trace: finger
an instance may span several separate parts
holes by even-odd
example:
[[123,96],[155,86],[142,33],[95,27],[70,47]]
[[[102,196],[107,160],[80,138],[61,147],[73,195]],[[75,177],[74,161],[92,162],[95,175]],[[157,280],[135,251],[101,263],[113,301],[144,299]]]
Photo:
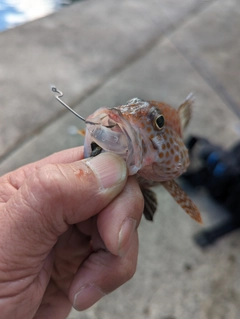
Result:
[[129,177],[127,182],[122,192],[105,208],[95,217],[77,225],[77,226],[81,233],[91,236],[93,250],[103,249],[111,252],[112,254],[122,256],[127,252],[132,242],[132,239],[141,219],[144,205],[143,196],[137,181],[134,177]]
[[10,249],[14,251],[10,255],[14,256],[15,251],[19,246],[19,240],[25,243],[21,248],[21,255],[27,254],[46,253],[55,243],[58,237],[66,231],[70,225],[83,221],[96,214],[109,204],[122,190],[125,184],[127,176],[127,171],[125,162],[119,157],[113,154],[105,153],[94,158],[69,164],[63,164],[55,165],[49,164],[42,167],[29,176],[27,180],[7,203],[5,207],[5,213],[0,216],[2,223],[0,223],[0,236],[6,236],[3,238],[11,238]]
[[57,152],[37,162],[37,167],[39,167],[48,163],[70,163],[83,159],[84,155],[84,147],[82,146],[78,147],[74,147],[76,148],[67,149],[59,152]]
[[82,265],[74,278],[69,291],[69,298],[76,310],[84,310],[96,303],[100,298],[116,289],[130,279],[135,272],[137,263],[138,247],[138,236],[136,231],[132,243],[132,244],[125,256],[123,257],[116,256],[104,250],[100,250],[91,254],[88,258]]
[[54,267],[51,276],[53,280],[63,292],[67,293],[70,284],[74,275],[77,271],[80,265],[92,251],[91,241],[89,237],[79,232],[75,225],[72,226],[61,236],[60,236],[54,248]]
[[40,168],[44,165],[54,163],[54,164],[59,163],[71,163],[83,159],[84,151],[83,147],[74,148],[55,153],[39,161],[32,163],[26,165],[16,170],[5,175],[0,178],[0,198],[2,193],[5,201],[20,187],[27,177],[31,174],[36,170]]
[[98,231],[106,247],[112,254],[122,256],[127,252],[132,243],[132,239],[135,235],[135,232],[140,222],[143,210],[144,204],[143,196],[136,179],[134,177],[130,177],[123,190],[120,195],[113,200],[106,208],[101,211],[97,218]]
[[[53,280],[50,280],[50,281],[47,288],[41,301],[41,303],[35,314],[33,319],[42,319],[44,318],[49,319],[47,318],[56,319],[66,319],[70,312],[72,308],[72,306],[67,297],[67,296],[58,286]],[[31,318],[33,317],[29,317],[27,318]]]

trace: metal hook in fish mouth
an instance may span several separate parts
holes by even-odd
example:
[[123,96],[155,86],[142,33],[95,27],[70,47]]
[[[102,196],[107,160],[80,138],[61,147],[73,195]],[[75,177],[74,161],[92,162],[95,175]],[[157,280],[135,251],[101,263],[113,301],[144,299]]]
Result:
[[[76,116],[87,124],[98,125],[103,125],[100,123],[95,123],[90,121],[86,121],[86,119],[80,115],[64,102],[61,98],[63,95],[62,91],[58,90],[55,86],[52,86],[51,88],[54,93],[58,93],[58,95],[55,95],[55,98],[66,108]],[[106,126],[104,127],[108,128],[112,128],[117,125],[115,123],[114,125]]]
[[[76,116],[80,119],[86,123],[86,122],[85,118],[84,118],[75,111],[64,102],[61,98],[63,95],[63,93],[54,86],[52,86],[52,91],[56,93],[58,93],[58,95],[55,95],[55,98],[66,108]],[[97,123],[91,123],[94,124],[99,124]]]

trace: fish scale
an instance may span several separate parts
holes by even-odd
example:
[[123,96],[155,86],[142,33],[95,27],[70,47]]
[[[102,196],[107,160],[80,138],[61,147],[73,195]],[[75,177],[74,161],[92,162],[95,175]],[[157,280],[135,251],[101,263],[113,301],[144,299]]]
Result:
[[110,109],[106,108],[101,108],[96,111],[86,119],[86,132],[84,146],[84,153],[85,157],[94,156],[102,152],[113,152],[119,155],[126,161],[130,175],[136,175],[145,200],[144,215],[148,220],[152,220],[157,207],[157,203],[156,196],[150,188],[161,183],[164,187],[189,216],[198,222],[202,223],[201,215],[198,209],[187,195],[174,180],[185,172],[189,164],[189,160],[188,151],[183,141],[183,131],[190,120],[193,101],[193,96],[189,95],[185,101],[176,110],[166,103],[154,101],[146,101],[138,98],[134,98],[130,100],[125,104]]

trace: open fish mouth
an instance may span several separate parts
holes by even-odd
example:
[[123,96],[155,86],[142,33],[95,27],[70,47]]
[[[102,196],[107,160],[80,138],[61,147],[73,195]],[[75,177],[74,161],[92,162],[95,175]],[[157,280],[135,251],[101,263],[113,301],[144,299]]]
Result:
[[142,151],[142,145],[139,133],[134,130],[130,123],[126,120],[124,118],[119,110],[115,108],[109,109],[105,108],[101,108],[86,119],[86,133],[84,145],[84,157],[86,158],[91,156],[95,156],[102,152],[112,152],[122,157],[126,161],[129,172],[130,175],[134,175],[141,169],[143,156]]

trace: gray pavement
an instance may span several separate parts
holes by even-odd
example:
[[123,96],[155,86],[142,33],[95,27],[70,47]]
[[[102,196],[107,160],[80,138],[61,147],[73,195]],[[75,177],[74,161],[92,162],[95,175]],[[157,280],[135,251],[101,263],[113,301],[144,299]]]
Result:
[[[128,1],[94,0],[80,2],[53,15],[0,34],[0,87],[1,97],[0,120],[0,173],[3,174],[24,164],[41,158],[56,151],[83,144],[83,137],[68,135],[68,128],[72,125],[84,128],[77,118],[67,112],[55,101],[50,89],[50,84],[56,84],[65,94],[64,99],[85,117],[101,106],[115,106],[135,96],[147,99],[163,100],[177,107],[191,91],[195,92],[196,100],[193,118],[186,134],[198,134],[227,147],[239,140],[240,88],[239,66],[240,56],[240,4],[238,0],[220,0],[210,1],[188,0],[184,1],[172,0]],[[138,268],[134,278],[112,294],[105,297],[97,304],[85,312],[79,313],[73,310],[68,319],[82,318],[87,319],[101,318],[198,319],[240,319],[240,232],[235,232],[218,241],[214,246],[202,251],[193,244],[192,235],[200,229],[177,205],[160,186],[157,190],[160,205],[154,223],[142,221],[139,232],[140,248]],[[223,218],[224,212],[209,200],[205,193],[201,191],[192,196],[202,212],[205,226],[212,225]]]

